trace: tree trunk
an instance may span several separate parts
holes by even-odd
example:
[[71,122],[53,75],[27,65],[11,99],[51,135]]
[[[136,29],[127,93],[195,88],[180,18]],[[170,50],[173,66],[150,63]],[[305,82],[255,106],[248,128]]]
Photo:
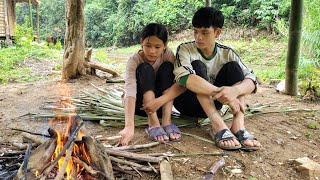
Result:
[[84,41],[84,0],[66,0],[66,30],[64,46],[63,68],[62,71],[62,79],[68,79],[77,77],[79,75],[86,75],[84,64],[84,50],[85,46]]

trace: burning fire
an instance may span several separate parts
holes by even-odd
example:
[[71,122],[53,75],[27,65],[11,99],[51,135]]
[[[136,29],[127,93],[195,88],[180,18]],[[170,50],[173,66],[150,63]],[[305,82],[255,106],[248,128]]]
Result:
[[[74,146],[70,148],[73,149],[73,150],[71,158],[69,158],[67,165],[65,168],[65,179],[69,180],[72,179],[72,175],[73,171],[75,171],[78,176],[84,169],[80,164],[74,163],[73,158],[76,158],[88,164],[92,163],[91,162],[91,160],[85,149],[84,143],[81,141],[78,142],[74,141],[74,143],[70,144]],[[79,124],[75,123],[71,122],[77,118],[73,118],[75,114],[74,108],[71,108],[71,110],[68,114],[68,117],[66,118],[68,122],[67,129],[64,134],[60,133],[58,130],[54,130],[56,135],[57,135],[56,140],[56,147],[54,152],[51,158],[51,161],[54,161],[59,155],[73,132],[70,132],[75,129],[71,126],[77,125]],[[59,172],[61,168],[64,168],[63,165],[66,155],[68,152],[68,150],[66,150],[65,154],[59,159],[57,164],[58,172]],[[76,139],[80,139],[81,140],[84,135],[84,133],[80,130],[77,135]],[[69,99],[65,101],[60,104],[67,105],[71,105],[74,103]],[[62,89],[64,95],[69,92],[69,91],[68,87],[63,85]],[[65,118],[59,117],[58,120],[60,123]],[[56,112],[57,114],[61,114],[63,112]]]

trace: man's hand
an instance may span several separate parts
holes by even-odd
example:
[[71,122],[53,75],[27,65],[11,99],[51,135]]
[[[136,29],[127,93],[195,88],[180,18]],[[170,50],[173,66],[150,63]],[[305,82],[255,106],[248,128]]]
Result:
[[128,145],[132,138],[133,138],[134,134],[134,127],[126,127],[121,131],[120,130],[119,135],[122,136],[120,139],[119,143],[123,146],[124,146]]
[[151,114],[155,112],[163,105],[159,98],[155,98],[157,99],[154,99],[150,101],[149,102],[142,105],[144,107],[140,108],[140,110],[144,110],[146,113],[150,115]]
[[221,87],[220,93],[219,91],[213,98],[215,100],[217,100],[223,104],[229,104],[236,99],[237,99],[237,98],[240,94],[239,90],[235,87],[229,86],[223,86],[225,87]]
[[232,101],[228,104],[231,109],[230,113],[233,114],[237,114],[235,113],[242,112],[244,115],[245,110],[244,106],[242,104],[239,99],[234,99],[236,100]]

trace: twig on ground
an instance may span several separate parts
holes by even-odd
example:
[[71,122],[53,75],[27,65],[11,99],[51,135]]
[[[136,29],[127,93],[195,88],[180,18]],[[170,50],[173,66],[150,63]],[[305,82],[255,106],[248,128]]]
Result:
[[162,161],[160,160],[163,160],[163,158],[147,156],[145,155],[135,153],[122,151],[114,150],[110,148],[105,148],[105,151],[109,154],[115,156],[121,156],[126,158],[133,159],[141,161],[152,162],[158,163]]
[[25,130],[16,128],[10,128],[13,130],[24,132],[34,135],[37,135],[46,137],[50,138],[52,136],[48,135],[39,133],[35,133],[30,131]]
[[213,144],[216,144],[214,142],[208,139],[195,135],[187,133],[182,132],[183,135],[186,135],[197,139],[200,140]]
[[133,145],[125,146],[115,147],[111,149],[114,150],[121,150],[119,151],[126,150],[132,150],[146,148],[152,147],[158,145],[162,143],[160,142],[152,142],[152,143],[137,145]]
[[139,169],[139,170],[146,171],[153,171],[153,169],[151,168],[149,168],[137,163],[128,161],[124,159],[120,159],[112,156],[109,156],[110,160],[121,164],[128,165],[131,167],[135,167]]

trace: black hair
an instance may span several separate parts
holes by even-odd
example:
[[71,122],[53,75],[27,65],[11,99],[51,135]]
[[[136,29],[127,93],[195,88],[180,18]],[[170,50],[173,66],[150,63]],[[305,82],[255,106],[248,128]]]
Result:
[[224,23],[224,17],[221,11],[215,9],[211,7],[202,7],[195,13],[193,17],[192,22],[193,27],[199,28],[203,27],[205,28],[209,28],[211,25],[214,29],[218,28],[222,28]]
[[162,40],[164,44],[166,44],[168,40],[168,34],[167,30],[163,25],[156,23],[150,23],[144,27],[142,32],[141,35],[142,40],[150,36],[155,36]]

